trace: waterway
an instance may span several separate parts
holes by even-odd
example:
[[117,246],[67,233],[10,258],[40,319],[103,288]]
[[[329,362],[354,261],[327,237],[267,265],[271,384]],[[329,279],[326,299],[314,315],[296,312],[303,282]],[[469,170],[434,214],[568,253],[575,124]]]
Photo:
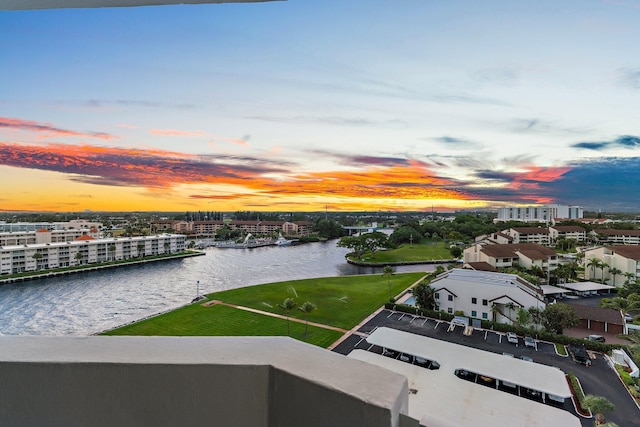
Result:
[[[347,264],[344,257],[348,250],[336,247],[336,241],[330,241],[285,247],[268,247],[249,249],[225,249],[213,248],[205,250],[206,255],[126,267],[23,282],[0,286],[0,335],[90,335],[188,304],[200,290],[201,294],[270,282],[330,276],[381,273],[381,268],[358,267]],[[397,267],[397,272],[420,271],[432,271],[435,266],[427,265]]]

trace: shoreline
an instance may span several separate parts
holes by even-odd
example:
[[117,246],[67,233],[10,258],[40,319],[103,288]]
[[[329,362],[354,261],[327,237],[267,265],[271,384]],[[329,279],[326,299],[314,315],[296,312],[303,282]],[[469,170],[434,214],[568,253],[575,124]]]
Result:
[[454,259],[446,260],[431,260],[409,261],[383,262],[382,263],[378,262],[356,261],[352,260],[347,257],[345,257],[347,263],[358,266],[363,267],[379,267],[392,266],[415,265],[445,264],[458,264],[460,262]]
[[107,264],[91,266],[84,266],[76,268],[71,267],[67,270],[61,271],[53,271],[23,276],[0,279],[0,285],[22,282],[40,279],[44,279],[85,272],[89,272],[113,268],[125,267],[129,266],[169,260],[174,259],[179,259],[197,256],[202,256],[207,254],[205,252],[195,251],[190,251],[180,254],[174,254],[164,257],[157,257],[146,259],[126,260],[122,260],[114,264]]

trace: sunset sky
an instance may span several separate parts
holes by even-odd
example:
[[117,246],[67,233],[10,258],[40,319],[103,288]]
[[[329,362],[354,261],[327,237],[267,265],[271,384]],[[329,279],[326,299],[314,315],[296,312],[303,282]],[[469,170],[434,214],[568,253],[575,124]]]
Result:
[[0,210],[59,211],[103,210],[234,211],[394,210],[471,209],[516,204],[563,203],[602,211],[640,210],[640,0],[513,1],[349,0],[291,0],[282,2],[0,12]]

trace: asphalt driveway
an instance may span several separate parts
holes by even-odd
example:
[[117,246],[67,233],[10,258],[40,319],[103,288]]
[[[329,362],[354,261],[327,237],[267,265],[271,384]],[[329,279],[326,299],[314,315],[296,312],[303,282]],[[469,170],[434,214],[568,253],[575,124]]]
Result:
[[[569,357],[558,356],[552,343],[536,341],[536,348],[526,347],[521,336],[517,345],[507,342],[505,334],[492,331],[476,330],[469,336],[463,335],[463,328],[459,326],[450,331],[448,322],[387,310],[383,310],[358,330],[363,336],[352,335],[332,350],[346,355],[356,348],[376,351],[366,341],[366,335],[371,333],[375,328],[384,326],[453,343],[496,353],[511,353],[514,357],[529,356],[536,362],[556,367],[567,373],[573,373],[580,380],[585,394],[592,394],[605,397],[615,404],[615,411],[605,414],[608,420],[616,423],[620,426],[640,426],[640,411],[615,372],[608,364],[603,354],[594,352],[591,367],[576,363]],[[593,419],[580,418],[584,427],[593,427]]]

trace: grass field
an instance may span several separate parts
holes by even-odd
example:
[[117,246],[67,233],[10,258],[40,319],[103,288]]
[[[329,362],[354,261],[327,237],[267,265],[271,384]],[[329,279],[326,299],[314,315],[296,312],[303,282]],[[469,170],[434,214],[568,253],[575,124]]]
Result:
[[[106,332],[102,335],[171,336],[287,336],[287,320],[280,319],[220,305],[205,307],[200,304],[192,304],[162,315]],[[343,333],[309,325],[307,339],[304,339],[305,324],[290,321],[291,337],[325,348],[337,340]]]
[[[283,310],[278,307],[288,297],[294,298],[299,305],[308,300],[318,307],[310,314],[309,319],[311,321],[344,329],[350,329],[356,325],[379,307],[389,300],[389,289],[386,277],[378,274],[361,276],[343,276],[302,280],[274,283],[236,289],[210,294],[210,298],[233,304],[249,307],[279,314],[284,314]],[[393,274],[389,281],[391,286],[392,296],[396,295],[422,277],[424,273]],[[294,309],[290,316],[304,319],[304,314],[300,310]]]
[[[309,321],[350,330],[389,299],[388,278],[379,274],[362,276],[344,276],[281,282],[229,290],[207,295],[208,299],[257,309],[283,315],[284,311],[277,306],[290,296],[299,304],[309,301],[318,306],[309,316]],[[201,304],[192,304],[173,311],[104,333],[103,335],[186,336],[260,336],[287,335],[287,320],[219,305],[206,307]],[[340,332],[309,326],[309,334],[304,340],[304,323],[290,322],[291,336],[318,346],[327,347],[341,336]],[[389,279],[392,295],[396,295],[421,278],[425,273],[393,274]],[[291,312],[291,316],[304,320],[305,314],[296,308]]]
[[431,242],[426,244],[404,244],[395,249],[376,252],[372,258],[369,254],[364,257],[363,261],[382,263],[420,261],[450,259],[452,258],[449,248],[445,246],[444,242]]

